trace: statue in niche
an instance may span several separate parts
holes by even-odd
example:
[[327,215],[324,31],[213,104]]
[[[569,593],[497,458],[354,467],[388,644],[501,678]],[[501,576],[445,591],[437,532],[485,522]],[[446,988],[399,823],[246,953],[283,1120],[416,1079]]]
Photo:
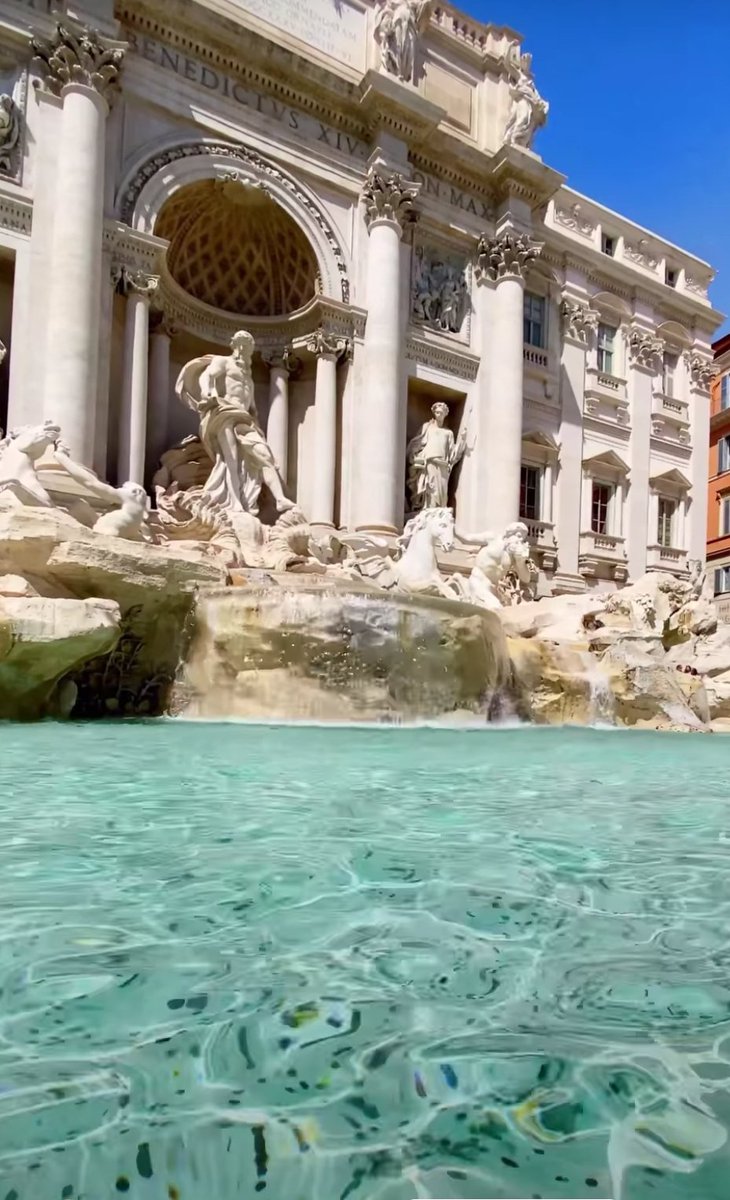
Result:
[[432,4],[432,0],[379,0],[379,6],[375,18],[375,37],[380,47],[382,64],[386,72],[408,83],[414,83],[415,51],[419,32]]
[[20,137],[20,123],[18,107],[10,94],[2,93],[0,97],[0,171],[11,172],[15,150],[18,145]]
[[539,94],[531,74],[531,54],[521,55],[517,76],[510,83],[510,93],[511,107],[504,134],[503,140],[507,144],[530,147],[536,130],[546,123],[549,105]]
[[183,367],[176,384],[176,394],[200,416],[200,442],[214,465],[203,487],[203,499],[221,509],[257,516],[262,485],[267,485],[279,514],[296,507],[285,495],[272,452],[257,422],[251,364],[255,341],[247,331],[239,331],[232,337],[230,355],[206,355],[191,361]]
[[414,261],[413,316],[444,332],[460,332],[466,312],[467,300],[467,286],[464,270],[435,257],[428,259],[423,248],[419,247],[416,251]]
[[432,418],[423,424],[418,434],[412,438],[407,447],[407,486],[409,491],[412,511],[416,512],[422,509],[446,507],[448,498],[448,484],[452,469],[462,458],[466,448],[466,432],[464,427],[457,442],[452,431],[444,425],[448,412],[448,405],[443,402],[437,402],[431,408]]

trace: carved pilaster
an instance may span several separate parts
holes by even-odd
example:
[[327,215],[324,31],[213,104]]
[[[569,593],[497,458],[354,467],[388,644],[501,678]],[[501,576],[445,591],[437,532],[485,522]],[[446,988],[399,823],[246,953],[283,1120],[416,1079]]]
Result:
[[349,346],[349,342],[347,338],[327,333],[320,328],[307,339],[307,348],[309,352],[317,356],[328,355],[338,359],[347,353]]
[[110,104],[119,88],[119,76],[124,56],[124,50],[118,46],[111,44],[96,31],[88,27],[59,23],[52,39],[32,38],[32,47],[34,54],[33,62],[40,69],[44,85],[53,95],[60,96],[65,86],[74,83],[94,89]]
[[573,340],[583,345],[587,345],[591,335],[597,328],[599,321],[599,314],[586,305],[566,297],[561,300],[560,308],[561,328],[564,338]]
[[419,193],[419,186],[408,181],[399,173],[387,174],[373,166],[369,172],[362,191],[367,226],[370,228],[374,222],[387,221],[394,223],[399,227],[401,235],[415,224],[418,218],[418,214],[415,209],[415,202]]
[[660,370],[664,344],[661,339],[644,330],[634,327],[629,330],[627,341],[631,365],[656,373]]
[[534,242],[529,235],[508,232],[496,237],[481,235],[477,245],[475,273],[478,282],[495,282],[508,277],[524,279],[527,268],[539,257],[543,246]]

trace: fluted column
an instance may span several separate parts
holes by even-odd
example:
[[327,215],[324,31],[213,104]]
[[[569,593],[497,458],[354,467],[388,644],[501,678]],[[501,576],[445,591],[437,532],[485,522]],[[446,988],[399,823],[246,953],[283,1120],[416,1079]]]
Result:
[[337,363],[340,356],[347,348],[346,340],[329,335],[319,330],[308,340],[307,349],[316,356],[316,367],[314,427],[315,445],[314,454],[316,468],[313,479],[310,518],[312,523],[330,525],[334,524],[334,514],[337,452]]
[[150,300],[158,282],[158,277],[149,275],[142,271],[125,272],[122,285],[127,297],[126,304],[123,369],[120,411],[117,474],[118,484],[129,480],[138,483],[144,483],[145,455],[147,419],[149,332]]
[[148,475],[156,468],[162,453],[167,449],[167,432],[169,404],[171,387],[170,364],[171,340],[175,332],[174,328],[161,312],[153,315],[149,343],[149,363],[146,452],[146,468]]
[[106,120],[124,52],[100,37],[95,31],[60,23],[51,41],[34,40],[35,62],[43,77],[45,87],[62,100],[50,254],[48,260],[48,296],[43,407],[44,415],[60,423],[72,456],[90,465],[94,455],[94,428],[97,397],[100,323]]
[[266,432],[267,440],[274,457],[281,478],[286,486],[288,469],[289,409],[289,377],[298,365],[298,361],[289,348],[266,355],[265,360],[269,366],[269,407]]
[[536,259],[541,249],[526,235],[507,232],[497,237],[481,236],[477,250],[476,277],[480,285],[494,287],[493,303],[489,307],[492,325],[489,341],[492,350],[483,451],[489,454],[489,469],[486,479],[484,524],[498,532],[518,519],[522,436],[524,362],[523,355],[524,275],[529,264]]
[[416,220],[414,202],[418,194],[418,187],[405,181],[402,176],[371,168],[363,190],[365,217],[369,234],[367,278],[367,301],[368,313],[364,339],[367,398],[359,408],[357,445],[358,469],[354,506],[356,528],[396,532],[402,524],[404,501],[403,483],[406,443],[406,412],[403,369],[403,332],[401,242],[404,233]]

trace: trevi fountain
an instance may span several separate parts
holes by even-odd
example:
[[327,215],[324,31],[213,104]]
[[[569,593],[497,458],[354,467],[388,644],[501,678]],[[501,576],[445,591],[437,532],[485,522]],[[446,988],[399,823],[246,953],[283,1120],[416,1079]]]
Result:
[[[730,625],[719,623],[701,559],[712,331],[709,266],[575,192],[531,148],[549,113],[518,35],[425,0],[169,0],[7,2],[0,11],[0,304],[0,413],[0,634],[0,1200],[552,1200],[726,1200],[730,1175],[730,997],[728,945]],[[661,501],[672,544],[651,544]],[[521,468],[534,511],[520,518]]]

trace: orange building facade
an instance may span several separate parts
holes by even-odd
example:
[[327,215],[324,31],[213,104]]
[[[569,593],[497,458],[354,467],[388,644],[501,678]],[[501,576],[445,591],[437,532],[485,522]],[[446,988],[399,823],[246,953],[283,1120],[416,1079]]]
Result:
[[726,597],[730,605],[730,333],[717,340],[713,345],[717,375],[712,384],[710,434],[707,557],[707,567],[714,584],[715,596]]

